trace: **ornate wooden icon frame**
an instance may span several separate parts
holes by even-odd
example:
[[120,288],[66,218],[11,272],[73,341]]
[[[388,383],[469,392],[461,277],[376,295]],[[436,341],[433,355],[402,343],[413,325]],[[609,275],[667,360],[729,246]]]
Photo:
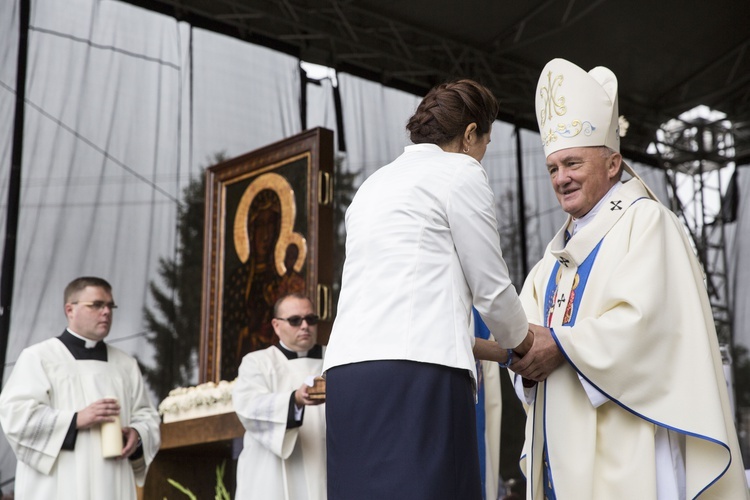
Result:
[[[261,190],[276,192],[280,207],[278,236],[273,250],[276,276],[293,273],[304,278],[304,292],[311,300],[321,320],[318,326],[318,342],[326,345],[332,322],[331,288],[333,277],[333,246],[334,238],[333,215],[333,133],[328,129],[316,128],[210,167],[206,172],[206,205],[200,359],[200,382],[232,379],[240,360],[229,361],[227,347],[233,339],[222,338],[223,330],[232,330],[223,317],[224,294],[228,279],[241,274],[238,270],[247,260],[253,246],[248,235],[248,222],[253,201]],[[298,251],[291,260],[286,252],[291,247]],[[235,370],[227,369],[228,364],[236,364]],[[276,284],[268,288],[283,289]]]

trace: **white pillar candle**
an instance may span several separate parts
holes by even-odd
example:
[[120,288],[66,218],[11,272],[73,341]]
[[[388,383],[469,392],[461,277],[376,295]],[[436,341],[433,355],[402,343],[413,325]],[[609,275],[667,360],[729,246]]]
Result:
[[123,440],[120,416],[118,414],[113,422],[103,422],[101,425],[101,433],[102,453],[104,458],[111,458],[121,456],[123,447]]

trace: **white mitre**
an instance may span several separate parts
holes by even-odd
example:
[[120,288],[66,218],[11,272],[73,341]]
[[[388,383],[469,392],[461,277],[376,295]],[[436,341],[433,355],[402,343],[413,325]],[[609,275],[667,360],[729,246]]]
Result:
[[[598,66],[587,72],[576,65],[564,59],[556,58],[547,63],[538,79],[535,104],[536,116],[543,144],[545,157],[560,150],[577,147],[606,146],[619,154],[621,133],[618,100],[618,84],[616,75],[606,67]],[[633,169],[623,160],[623,169],[634,177],[640,179]],[[647,186],[646,188],[653,199],[658,199]]]
[[559,150],[573,147],[608,146],[616,152],[620,152],[620,144],[618,114],[617,79],[612,71],[604,67],[596,67],[588,73],[576,65],[566,60],[558,58],[551,61],[545,66],[538,80],[535,105],[537,118],[546,156]]

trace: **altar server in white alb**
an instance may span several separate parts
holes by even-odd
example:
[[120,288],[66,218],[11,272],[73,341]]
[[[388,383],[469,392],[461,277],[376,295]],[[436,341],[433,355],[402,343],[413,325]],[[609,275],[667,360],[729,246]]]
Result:
[[510,367],[517,373],[516,386],[529,406],[523,461],[529,499],[640,499],[747,499],[748,492],[703,273],[680,221],[656,197],[621,157],[618,126],[617,79],[611,70],[599,66],[588,72],[565,60],[555,58],[544,67],[536,91],[536,110],[551,183],[560,204],[569,217],[526,280],[521,296],[529,321],[549,327],[537,332],[530,352]]
[[245,429],[244,446],[238,460],[236,500],[326,500],[326,460],[324,399],[313,399],[308,382],[322,370],[322,347],[316,344],[318,316],[314,314],[312,302],[302,295],[292,294],[279,299],[274,306],[272,326],[280,342],[268,348],[246,354],[243,358],[233,392],[233,406]]
[[[61,335],[23,349],[0,396],[0,423],[18,460],[15,481],[15,499],[136,500],[136,484],[143,486],[148,467],[160,447],[159,416],[150,401],[136,359],[103,341],[112,326],[114,304],[110,283],[100,278],[82,277],[71,282],[64,291],[64,309],[69,325]],[[122,452],[117,456],[104,458],[101,425],[117,418],[121,423]]]

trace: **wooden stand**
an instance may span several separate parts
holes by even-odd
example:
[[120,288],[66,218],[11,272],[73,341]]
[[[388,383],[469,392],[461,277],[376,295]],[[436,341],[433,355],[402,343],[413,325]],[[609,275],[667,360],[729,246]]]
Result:
[[143,500],[184,499],[189,498],[166,480],[170,478],[188,489],[199,499],[215,499],[216,475],[217,466],[226,463],[223,480],[225,486],[233,497],[236,484],[236,459],[241,449],[244,430],[235,413],[231,412],[217,415],[169,423],[161,424],[161,448],[149,470],[143,492]]

